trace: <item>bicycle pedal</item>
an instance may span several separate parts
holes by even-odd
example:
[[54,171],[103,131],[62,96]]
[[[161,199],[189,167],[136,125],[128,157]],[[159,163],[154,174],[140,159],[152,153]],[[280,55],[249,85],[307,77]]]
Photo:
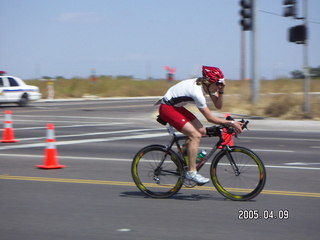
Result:
[[206,184],[207,183],[196,183],[197,186],[202,186]]
[[197,184],[197,183],[191,180],[184,179],[183,185],[188,188],[192,188],[196,186]]

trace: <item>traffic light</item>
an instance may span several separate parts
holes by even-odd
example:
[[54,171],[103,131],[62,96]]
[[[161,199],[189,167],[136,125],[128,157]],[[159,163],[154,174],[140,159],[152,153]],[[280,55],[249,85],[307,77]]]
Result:
[[304,44],[307,38],[307,29],[305,25],[296,25],[298,26],[291,27],[289,30],[289,42],[293,42],[299,44]]
[[296,8],[296,0],[284,0],[283,3],[284,7],[285,5],[283,16],[286,17],[296,17],[297,13]]
[[242,18],[240,22],[241,27],[242,25],[242,30],[245,31],[251,31],[253,28],[253,0],[241,0],[240,3],[240,5],[242,8],[240,12],[240,14]]

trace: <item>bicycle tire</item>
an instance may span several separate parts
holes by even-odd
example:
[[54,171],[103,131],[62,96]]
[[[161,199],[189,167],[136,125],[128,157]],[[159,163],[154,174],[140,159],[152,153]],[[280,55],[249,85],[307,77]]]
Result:
[[[134,181],[136,185],[142,192],[148,196],[155,198],[167,198],[172,196],[178,192],[181,188],[183,184],[183,166],[180,158],[177,153],[172,150],[168,151],[166,146],[160,145],[151,145],[145,147],[138,152],[135,156],[132,163],[131,169],[131,173]],[[164,161],[160,169],[158,167],[163,157],[165,157]]]
[[236,172],[230,163],[227,152],[223,151],[219,152],[215,157],[212,162],[210,170],[211,176],[212,181],[218,192],[227,198],[232,200],[239,201],[244,201],[252,199],[258,195],[263,189],[266,181],[266,171],[263,163],[256,153],[246,148],[238,146],[230,147],[229,153],[240,171]]

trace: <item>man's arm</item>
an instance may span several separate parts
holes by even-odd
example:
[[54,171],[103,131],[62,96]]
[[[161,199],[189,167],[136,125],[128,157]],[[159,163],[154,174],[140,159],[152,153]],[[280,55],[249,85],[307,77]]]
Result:
[[228,125],[236,129],[237,132],[240,133],[243,131],[242,128],[243,123],[232,121],[227,120],[217,117],[216,117],[213,115],[208,107],[204,107],[206,108],[199,108],[199,110],[204,116],[208,122],[215,124],[224,125]]

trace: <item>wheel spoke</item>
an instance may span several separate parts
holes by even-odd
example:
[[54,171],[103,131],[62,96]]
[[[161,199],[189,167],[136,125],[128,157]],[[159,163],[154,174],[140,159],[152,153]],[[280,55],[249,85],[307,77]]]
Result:
[[182,178],[183,168],[180,161],[178,156],[172,151],[167,152],[165,147],[161,146],[150,146],[143,149],[138,153],[134,159],[132,166],[132,175],[135,182],[137,186],[141,191],[150,196],[158,198],[165,197],[169,197],[176,193],[181,188],[182,184]]
[[226,197],[235,200],[247,200],[251,199],[257,195],[261,192],[264,186],[265,182],[265,169],[262,162],[256,154],[249,150],[245,148],[239,147],[233,147],[228,155],[223,152],[215,157],[211,166],[211,175],[213,183],[216,187],[219,192]]

